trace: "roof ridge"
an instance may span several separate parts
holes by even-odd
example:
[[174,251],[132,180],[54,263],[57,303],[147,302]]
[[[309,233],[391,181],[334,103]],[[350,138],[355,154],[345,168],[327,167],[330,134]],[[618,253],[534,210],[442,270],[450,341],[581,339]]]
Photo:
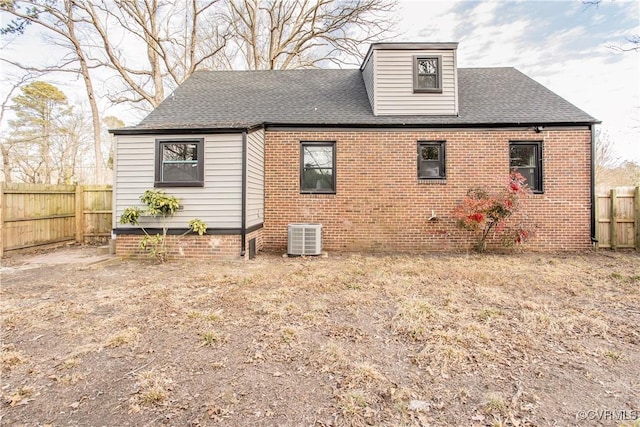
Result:
[[[218,70],[202,69],[194,71],[194,75],[196,73],[261,73],[284,72],[292,72],[319,71],[317,72],[326,71],[361,71],[361,68],[298,68],[294,69],[285,69],[257,70]],[[495,67],[458,67],[458,69],[514,69],[519,71],[516,67],[510,66],[497,66]]]
[[199,73],[263,73],[284,72],[288,72],[292,73],[296,72],[315,71],[360,71],[360,68],[299,68],[295,69],[287,69],[257,70],[197,70],[192,74]]
[[515,67],[511,66],[500,66],[498,67],[458,67],[458,70],[462,69],[471,70],[492,69],[490,70],[505,69],[503,70],[509,69],[513,69],[517,71],[518,71]]

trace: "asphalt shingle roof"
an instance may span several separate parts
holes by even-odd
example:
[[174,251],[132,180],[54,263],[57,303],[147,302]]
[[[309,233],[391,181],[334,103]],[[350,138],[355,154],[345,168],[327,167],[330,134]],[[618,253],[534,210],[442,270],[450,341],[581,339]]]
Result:
[[513,68],[462,68],[458,70],[459,88],[459,116],[373,116],[360,70],[345,70],[323,69],[264,71],[199,71],[192,75],[138,125],[130,129],[242,128],[262,124],[297,125],[445,125],[595,123],[595,119],[540,84]]

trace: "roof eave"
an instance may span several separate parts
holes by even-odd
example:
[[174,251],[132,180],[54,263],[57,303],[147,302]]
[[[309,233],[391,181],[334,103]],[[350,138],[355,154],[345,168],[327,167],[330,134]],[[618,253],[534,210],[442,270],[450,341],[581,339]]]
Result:
[[250,132],[256,129],[264,127],[262,123],[258,124],[228,127],[197,127],[189,128],[185,127],[169,128],[139,128],[135,127],[115,129],[109,129],[108,132],[116,136],[121,135],[147,135],[190,134],[209,134],[232,133]]
[[205,134],[237,133],[248,132],[261,128],[303,128],[307,127],[322,128],[360,129],[365,128],[394,128],[398,129],[415,128],[429,129],[452,128],[481,128],[538,127],[542,126],[555,127],[565,127],[588,126],[601,123],[601,121],[596,120],[592,121],[568,122],[490,122],[468,123],[352,123],[310,123],[270,122],[240,127],[213,127],[181,128],[132,128],[110,129],[109,132],[116,136],[121,135],[182,135]]

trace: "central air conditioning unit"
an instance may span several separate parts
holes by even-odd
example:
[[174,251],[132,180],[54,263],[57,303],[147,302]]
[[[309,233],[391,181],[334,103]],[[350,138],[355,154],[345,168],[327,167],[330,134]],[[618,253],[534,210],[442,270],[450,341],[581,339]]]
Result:
[[321,255],[322,251],[322,224],[288,224],[288,255],[298,256],[307,255]]

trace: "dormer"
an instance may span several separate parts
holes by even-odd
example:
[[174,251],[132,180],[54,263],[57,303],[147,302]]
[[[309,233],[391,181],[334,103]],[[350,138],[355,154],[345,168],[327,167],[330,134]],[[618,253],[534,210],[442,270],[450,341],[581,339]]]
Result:
[[457,65],[456,52],[458,43],[376,43],[371,45],[360,68],[362,73],[367,92],[374,116],[397,115],[458,115]]

